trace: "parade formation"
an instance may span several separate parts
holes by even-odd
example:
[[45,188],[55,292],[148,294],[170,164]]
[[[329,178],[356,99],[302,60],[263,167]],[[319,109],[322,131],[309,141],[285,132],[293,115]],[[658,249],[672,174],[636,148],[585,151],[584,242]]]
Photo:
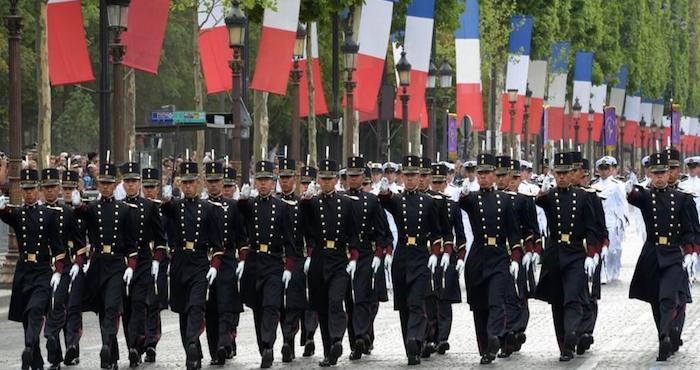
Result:
[[[700,228],[695,200],[697,157],[687,158],[689,173],[681,175],[679,151],[669,147],[644,159],[647,176],[642,182],[616,180],[616,159],[606,156],[597,161],[595,171],[579,151],[555,153],[550,174],[523,181],[522,172],[530,173],[526,162],[484,153],[465,163],[465,172],[476,171],[476,185],[466,176],[460,184],[447,183],[450,164],[408,154],[399,165],[388,163],[381,166],[400,176],[371,176],[375,165],[361,157],[349,157],[345,185],[338,183],[340,168],[334,160],[322,160],[318,168],[298,167],[294,160],[281,156],[275,162],[261,161],[255,165],[254,185],[238,187],[234,170],[221,161],[209,161],[201,174],[196,162],[184,161],[180,168],[181,186],[177,197],[167,184],[158,198],[158,170],[128,162],[119,167],[106,161],[100,168],[98,178],[99,199],[87,201],[75,187],[74,174],[53,169],[21,171],[22,205],[13,205],[0,196],[0,219],[16,230],[20,253],[10,303],[10,319],[24,324],[25,340],[21,368],[43,369],[40,338],[43,321],[48,363],[51,369],[80,364],[81,312],[94,312],[99,316],[102,344],[99,356],[102,369],[118,369],[118,332],[121,319],[131,367],[157,360],[156,348],[160,335],[160,310],[169,308],[177,313],[187,370],[201,368],[204,357],[199,336],[206,330],[211,365],[224,365],[236,356],[236,333],[243,304],[252,310],[262,369],[272,366],[278,325],[283,329],[282,362],[295,361],[295,337],[300,331],[304,357],[315,354],[314,331],[320,329],[323,349],[320,367],[333,366],[344,353],[343,340],[347,332],[350,345],[349,360],[356,361],[372,352],[378,305],[391,297],[399,316],[408,365],[416,365],[434,353],[444,354],[451,349],[452,305],[460,303],[462,283],[473,318],[481,365],[517,353],[528,338],[528,299],[538,299],[550,304],[561,361],[569,361],[591,349],[605,275],[614,280],[619,267],[620,246],[610,239],[617,230],[608,226],[609,214],[626,216],[627,203],[640,211],[646,237],[630,286],[629,297],[650,303],[659,338],[657,361],[664,361],[681,349],[686,304],[692,302],[689,285],[695,278]],[[546,214],[546,226],[537,217],[538,207]],[[114,192],[119,182],[125,193]],[[64,331],[64,346],[58,337]]]

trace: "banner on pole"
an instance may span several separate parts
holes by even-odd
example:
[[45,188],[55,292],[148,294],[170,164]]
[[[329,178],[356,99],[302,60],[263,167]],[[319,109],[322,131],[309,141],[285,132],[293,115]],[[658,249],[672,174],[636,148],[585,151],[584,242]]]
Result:
[[452,160],[456,160],[458,156],[458,140],[457,117],[455,114],[449,114],[448,119],[448,159]]
[[606,107],[604,110],[604,120],[605,140],[605,144],[608,151],[613,151],[617,145],[617,123],[616,116],[615,107]]
[[672,104],[671,127],[671,145],[676,146],[680,145],[681,140],[680,123],[681,122],[680,117],[680,105],[676,104]]

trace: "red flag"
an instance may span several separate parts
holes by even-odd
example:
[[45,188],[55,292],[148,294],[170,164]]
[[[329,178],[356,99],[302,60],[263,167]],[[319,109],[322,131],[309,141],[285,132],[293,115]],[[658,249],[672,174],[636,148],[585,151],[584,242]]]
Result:
[[80,0],[49,0],[47,9],[48,57],[50,82],[54,86],[95,81],[88,52],[83,23],[83,19]]
[[227,29],[224,24],[224,11],[221,3],[217,3],[209,10],[205,5],[200,4],[198,15],[198,19],[200,28],[199,43],[200,53],[200,60],[208,94],[213,94],[231,90],[232,86],[232,73],[228,63],[233,57],[233,53],[229,46]]
[[170,0],[132,0],[129,9],[128,28],[123,37],[124,43],[127,47],[127,51],[124,58],[124,64],[128,66],[148,73],[157,74],[158,68],[168,17],[168,13],[170,4]]

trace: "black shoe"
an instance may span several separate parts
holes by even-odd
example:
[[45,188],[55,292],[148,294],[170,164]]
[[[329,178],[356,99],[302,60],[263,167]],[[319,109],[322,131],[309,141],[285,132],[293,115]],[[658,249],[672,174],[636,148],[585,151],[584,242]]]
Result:
[[500,348],[500,341],[498,337],[496,336],[489,336],[488,341],[487,347],[487,351],[484,355],[485,357],[490,358],[491,361],[495,360],[495,359]]
[[364,339],[364,345],[366,347],[362,350],[362,354],[367,355],[371,355],[372,349],[373,351],[373,341],[369,335],[366,335]]
[[505,335],[504,340],[504,344],[501,349],[500,353],[498,355],[499,358],[506,358],[510,357],[514,350],[516,339],[515,340],[515,335],[513,332],[509,332]]
[[448,342],[446,341],[442,341],[438,344],[437,349],[437,353],[441,355],[444,355],[450,348],[450,346]]
[[152,363],[156,362],[156,351],[154,347],[147,347],[146,350],[145,355],[146,353],[145,359],[144,361],[148,363]]
[[355,340],[355,351],[358,352],[359,357],[358,358],[362,356],[363,353],[367,353],[368,349],[368,341],[363,338],[360,338]]
[[493,357],[487,354],[486,354],[482,356],[479,363],[483,365],[490,364],[494,361],[495,357]]
[[187,370],[195,370],[201,367],[201,359],[199,359],[199,351],[197,346],[194,342],[188,345],[186,352],[186,366]]
[[660,340],[659,347],[659,353],[657,358],[656,361],[665,361],[670,357],[672,350],[672,346],[671,339],[668,337],[670,336],[666,336]]
[[573,359],[574,358],[573,353],[572,351],[567,350],[563,350],[561,354],[560,353],[559,361],[562,362],[567,362]]
[[430,358],[431,354],[436,352],[436,348],[434,343],[432,342],[427,342],[421,352],[421,357],[424,358]]
[[329,367],[331,366],[330,362],[328,358],[324,358],[323,360],[319,362],[319,366],[322,367]]
[[351,350],[349,357],[349,360],[353,361],[361,359],[362,355],[363,354],[356,349],[355,350]]
[[227,355],[227,359],[233,359],[237,354],[237,347],[235,339],[234,339],[228,349]]
[[52,364],[52,366],[58,365],[60,369],[61,358],[60,353],[60,344],[55,336],[49,336],[46,343],[47,353],[47,358],[48,362]]
[[580,356],[584,354],[591,346],[593,342],[593,336],[587,333],[582,335],[579,339],[576,349],[576,354]]
[[408,358],[408,365],[416,365],[421,363],[420,357],[421,351],[419,347],[418,341],[414,339],[408,339],[406,345],[407,354]]
[[572,357],[575,350],[578,342],[578,338],[576,334],[574,333],[570,333],[565,336],[563,350],[563,352],[570,353]]
[[672,354],[673,354],[678,351],[681,344],[680,333],[680,331],[676,328],[672,328],[670,332],[670,339],[672,347]]
[[282,352],[282,361],[283,363],[287,363],[292,362],[292,361],[294,357],[292,344],[291,346],[289,343],[284,343],[282,347],[281,354]]
[[274,356],[273,354],[273,350],[269,348],[268,349],[264,349],[262,352],[262,358],[260,367],[263,368],[270,368],[272,365]]
[[131,348],[130,350],[129,348],[129,356],[130,366],[131,368],[135,368],[139,366],[141,362],[141,357],[137,350],[135,348]]
[[419,365],[421,362],[420,356],[418,355],[409,355],[408,358],[408,365],[410,366],[415,365]]
[[109,348],[107,345],[103,345],[100,351],[100,367],[103,369],[110,369],[112,364],[111,353]]
[[217,362],[221,365],[224,365],[226,362],[227,355],[227,351],[225,347],[220,347],[217,349],[216,358]]
[[336,341],[331,347],[330,351],[329,352],[328,360],[330,365],[336,365],[337,363],[338,358],[342,355],[343,350],[342,343],[338,341]]
[[66,350],[66,352],[64,360],[64,364],[68,366],[71,366],[78,365],[80,361],[79,358],[79,352],[77,347],[75,346],[69,346]]
[[115,363],[113,363],[107,367],[107,370],[118,370],[118,365],[115,361]]
[[61,363],[59,362],[60,363],[53,364],[49,366],[48,370],[60,370],[61,368]]
[[310,339],[306,341],[304,348],[303,357],[310,357],[314,355],[315,351],[315,345],[314,340]]
[[526,336],[524,332],[520,332],[515,334],[515,342],[513,348],[513,352],[519,352],[521,349],[526,340]]
[[25,347],[25,348],[22,353],[21,358],[22,362],[21,369],[23,370],[27,370],[29,369],[33,359],[33,352],[31,347]]

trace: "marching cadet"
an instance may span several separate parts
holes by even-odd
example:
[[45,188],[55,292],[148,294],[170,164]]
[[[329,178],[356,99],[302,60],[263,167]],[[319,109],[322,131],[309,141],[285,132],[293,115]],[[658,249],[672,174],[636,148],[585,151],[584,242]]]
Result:
[[[307,299],[308,307],[301,318],[301,326],[300,345],[304,347],[303,357],[310,357],[314,355],[315,351],[315,344],[314,339],[315,333],[318,327],[318,317],[315,311],[311,310],[308,294],[307,295]],[[305,166],[300,169],[300,194],[305,193],[311,184],[314,183],[317,177],[317,170],[315,167]],[[313,238],[307,238],[306,243],[313,243]],[[306,255],[307,250],[305,248],[302,254],[305,258],[309,256]],[[306,283],[308,287],[308,279]]]
[[[481,356],[481,364],[488,364],[495,360],[502,341],[504,346],[512,346],[513,334],[507,331],[506,303],[510,299],[514,299],[516,294],[513,277],[518,276],[522,252],[520,230],[518,226],[510,197],[501,191],[494,189],[496,158],[489,154],[478,154],[476,170],[480,188],[479,192],[471,192],[469,183],[463,183],[459,206],[469,214],[474,232],[474,242],[467,258],[465,249],[459,251],[458,271],[464,270],[466,257],[466,274],[467,300],[473,312],[478,345]],[[511,159],[507,158],[509,168]],[[500,159],[505,163],[506,158]]]
[[191,370],[201,368],[202,353],[199,338],[204,327],[204,315],[209,288],[216,279],[223,254],[221,225],[219,223],[218,206],[200,198],[197,190],[198,167],[196,162],[186,161],[180,164],[181,187],[183,198],[178,200],[172,200],[172,188],[164,186],[161,210],[172,226],[171,244],[173,248],[170,269],[170,304],[173,311],[179,314],[180,333],[183,346],[186,352],[186,369]]
[[343,351],[342,342],[347,326],[347,319],[343,304],[349,282],[355,276],[357,260],[359,256],[358,245],[358,227],[355,222],[352,199],[335,191],[338,175],[338,164],[334,161],[326,159],[320,162],[318,173],[320,194],[313,196],[317,191],[316,186],[309,186],[302,197],[301,210],[306,221],[318,227],[313,230],[314,243],[307,246],[307,257],[304,268],[308,276],[311,306],[318,314],[324,349],[324,359],[318,364],[323,367],[336,365]]
[[[238,187],[236,181],[236,170],[232,167],[224,166],[223,179],[222,197],[229,200],[237,200],[238,196]],[[240,316],[240,312],[233,312],[232,322],[230,328],[230,343],[226,350],[227,355],[225,359],[231,359],[236,356],[237,352],[237,343],[236,345],[237,329],[239,324]],[[245,227],[241,230],[245,233]],[[228,164],[228,161],[224,162]]]
[[116,199],[114,195],[117,179],[117,167],[108,161],[100,164],[97,182],[100,198],[87,204],[82,204],[79,196],[74,196],[72,200],[77,215],[82,218],[86,225],[87,233],[92,249],[90,255],[89,268],[86,273],[83,302],[83,310],[96,312],[99,316],[102,341],[102,347],[100,351],[100,366],[104,369],[117,369],[119,356],[117,337],[119,323],[122,313],[123,297],[131,282],[137,265],[138,245],[136,237],[136,230],[131,212],[132,207]]
[[[388,180],[382,180],[379,197],[381,204],[393,217],[396,222],[398,233],[396,255],[392,257],[392,247],[386,250],[385,264],[391,273],[394,290],[394,309],[399,311],[403,338],[409,365],[419,365],[426,329],[425,295],[431,285],[431,276],[438,264],[438,256],[442,249],[442,236],[437,207],[432,197],[418,191],[421,160],[419,156],[404,156],[402,164],[402,178],[406,189],[401,193],[391,193]],[[451,254],[452,250],[445,250],[445,253]]]
[[155,278],[158,274],[160,261],[163,261],[167,246],[159,209],[156,203],[140,196],[141,186],[141,173],[140,164],[133,162],[126,162],[121,169],[124,190],[126,195],[124,201],[131,209],[131,215],[138,247],[137,260],[128,294],[124,298],[124,305],[123,324],[129,350],[130,368],[138,367],[142,360],[142,355],[146,349],[146,323],[148,308],[155,299]]
[[353,200],[355,223],[359,228],[356,268],[346,295],[346,305],[348,312],[348,332],[351,349],[350,360],[356,360],[361,358],[363,354],[369,354],[373,339],[373,323],[380,299],[377,286],[385,282],[376,283],[378,278],[384,279],[384,275],[379,276],[378,272],[383,269],[382,264],[386,248],[392,245],[391,235],[385,213],[376,196],[362,189],[366,170],[364,157],[349,157],[347,170],[348,178],[347,183],[349,191],[345,194]]
[[[526,331],[529,320],[529,315],[528,299],[535,291],[534,269],[539,264],[541,251],[541,241],[539,231],[539,225],[537,221],[537,214],[534,197],[519,191],[521,182],[521,161],[511,159],[509,170],[509,182],[505,193],[510,196],[513,207],[523,240],[524,254],[522,258],[522,269],[520,269],[516,278],[519,314],[515,316],[512,328],[515,336],[512,351],[517,352],[526,341]],[[510,348],[503,354],[507,355]]]
[[593,276],[596,265],[596,257],[599,246],[595,221],[595,214],[589,198],[584,190],[571,186],[571,172],[573,163],[571,153],[556,153],[553,165],[556,181],[556,188],[550,190],[546,181],[544,188],[536,200],[536,204],[543,208],[547,216],[547,223],[549,227],[549,237],[542,256],[542,269],[539,283],[536,288],[535,297],[551,304],[556,336],[560,351],[560,361],[570,361],[574,356],[574,351],[581,333],[577,333],[582,319],[582,306],[587,303],[587,279]]
[[295,357],[294,340],[302,322],[304,313],[308,308],[306,276],[303,269],[304,265],[304,255],[305,243],[312,241],[305,238],[309,235],[307,230],[308,226],[300,212],[299,205],[300,197],[295,194],[297,177],[296,176],[296,160],[283,157],[279,159],[278,175],[281,192],[278,194],[279,198],[287,204],[287,209],[292,226],[295,254],[286,258],[294,259],[292,274],[286,294],[286,305],[281,308],[280,322],[283,336],[282,357],[282,362],[291,362]]
[[[148,363],[152,363],[156,361],[156,348],[161,336],[161,319],[160,312],[168,308],[168,278],[167,274],[170,262],[170,257],[167,249],[162,249],[156,251],[161,259],[158,264],[158,270],[155,278],[154,287],[155,293],[147,308],[145,343],[145,356],[144,361]],[[142,183],[143,197],[153,202],[158,209],[158,213],[160,218],[163,231],[167,233],[168,227],[167,219],[160,212],[161,201],[158,200],[161,182],[160,171],[155,168],[143,168],[141,173],[142,179]]]
[[694,240],[693,226],[697,226],[697,221],[692,215],[695,211],[690,203],[683,201],[683,194],[669,186],[669,159],[665,152],[651,154],[650,159],[651,183],[648,189],[628,183],[626,189],[628,202],[641,210],[646,224],[648,237],[640,254],[630,286],[630,298],[637,299],[650,303],[659,337],[659,350],[657,361],[666,361],[673,352],[675,343],[680,337],[680,329],[674,318],[679,315],[687,298],[687,277],[684,271],[692,265],[692,255]]
[[220,265],[217,271],[217,278],[210,288],[210,293],[206,307],[205,316],[207,340],[211,359],[211,365],[224,365],[232,348],[232,333],[234,329],[234,319],[243,309],[238,289],[238,283],[236,273],[237,268],[236,251],[246,243],[242,219],[234,201],[223,197],[222,193],[223,187],[224,168],[221,162],[213,161],[205,164],[205,177],[208,196],[208,201],[216,206],[215,211],[218,215],[217,221],[222,228],[222,245],[224,253],[219,257]]
[[[65,365],[70,366],[79,364],[79,342],[83,332],[82,317],[82,298],[85,281],[84,264],[87,260],[87,252],[89,248],[86,244],[85,237],[85,224],[82,218],[76,216],[72,206],[72,197],[80,198],[80,194],[78,189],[79,175],[76,171],[67,170],[62,173],[61,189],[62,189],[64,225],[68,225],[70,218],[77,226],[77,230],[74,230],[73,247],[69,246],[73,263],[70,273],[71,281],[69,285],[69,296],[66,309],[66,317],[64,329],[66,352],[64,360]],[[75,265],[79,268],[74,269]]]
[[[438,354],[444,354],[450,349],[449,340],[453,318],[452,303],[461,303],[461,291],[459,283],[459,273],[456,268],[457,258],[457,253],[448,254],[450,259],[447,267],[442,266],[435,273],[436,288],[438,292],[437,311],[437,346],[436,350]],[[459,251],[466,248],[466,237],[464,231],[461,210],[455,201],[451,200],[446,192],[450,186],[447,181],[448,167],[443,163],[432,165],[432,181],[431,190],[436,193],[445,197],[447,209],[448,221],[454,235],[454,241],[444,240],[443,244],[444,248],[449,248],[450,242],[458,246],[455,250]],[[442,256],[446,255],[443,250]]]
[[[59,203],[60,183],[61,176],[57,168],[47,168],[41,171],[41,188],[46,207],[56,213],[55,217],[58,223],[59,236],[66,251],[66,257],[63,265],[72,265],[69,273],[65,270],[60,283],[54,295],[54,303],[48,313],[44,330],[44,335],[47,339],[47,360],[51,364],[50,369],[60,369],[60,364],[63,358],[60,342],[59,333],[64,328],[66,324],[67,311],[66,307],[69,299],[69,287],[80,272],[85,252],[85,238],[81,235],[77,220],[74,216],[72,207]],[[72,255],[81,255],[79,263],[72,264]]]
[[41,329],[46,311],[55,305],[55,296],[63,274],[66,254],[59,231],[59,214],[39,204],[39,173],[32,169],[25,169],[20,172],[20,186],[22,190],[23,202],[21,206],[11,206],[7,197],[0,195],[0,219],[15,230],[19,255],[16,266],[12,286],[12,292],[9,310],[9,320],[23,323],[24,331],[24,349],[21,356],[21,369],[43,369],[43,361],[39,342]]
[[623,242],[625,226],[627,222],[627,204],[624,194],[624,183],[615,178],[613,166],[617,166],[617,162],[613,157],[605,156],[598,160],[596,164],[600,176],[597,181],[593,182],[591,186],[598,191],[604,199],[603,204],[605,212],[605,222],[608,232],[609,245],[604,246],[600,254],[603,266],[602,279],[603,284],[618,279],[621,266],[622,242]]
[[[451,253],[440,253],[440,266],[431,273],[431,284],[426,294],[426,308],[427,320],[425,340],[421,354],[421,358],[429,358],[432,353],[436,352],[439,340],[438,333],[438,322],[439,310],[438,303],[442,278],[441,270],[446,269],[449,265],[450,257]],[[423,192],[432,197],[436,206],[439,219],[440,231],[443,243],[443,247],[453,250],[453,240],[452,225],[450,221],[449,212],[447,205],[447,197],[436,191],[430,189],[432,174],[432,164],[429,158],[423,157],[421,160],[419,178],[419,191]]]
[[280,309],[287,303],[286,295],[292,275],[295,259],[293,225],[287,207],[287,203],[273,196],[275,186],[274,175],[275,167],[273,163],[268,161],[261,161],[255,164],[255,185],[258,195],[250,200],[250,186],[245,184],[241,189],[238,207],[246,224],[249,246],[242,247],[239,251],[239,262],[237,273],[241,282],[241,291],[243,302],[253,310],[258,349],[262,357],[261,368],[269,368],[274,360],[273,347],[275,342]]

